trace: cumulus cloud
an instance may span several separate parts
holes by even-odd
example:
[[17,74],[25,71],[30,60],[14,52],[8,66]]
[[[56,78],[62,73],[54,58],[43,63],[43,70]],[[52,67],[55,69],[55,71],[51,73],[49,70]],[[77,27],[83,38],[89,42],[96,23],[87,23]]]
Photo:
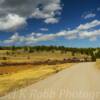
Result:
[[42,41],[46,41],[55,39],[59,37],[65,37],[67,39],[72,39],[76,38],[76,34],[73,32],[69,32],[65,30],[62,30],[62,31],[55,33],[48,34],[38,33],[34,33],[34,32],[25,36],[21,36],[17,33],[14,34],[7,40],[2,41],[3,44],[8,45],[9,44],[10,45],[14,44],[12,45],[16,44],[14,45],[24,43],[25,44],[29,44],[27,45],[34,43],[32,44]]
[[84,39],[85,38],[89,38],[87,39],[94,41],[92,40],[96,40],[97,37],[100,36],[100,30],[96,29],[97,26],[100,26],[100,21],[98,20],[94,20],[94,21],[84,24],[79,25],[76,30],[78,31],[79,35],[80,38]]
[[100,30],[96,30],[92,31],[86,31],[80,32],[82,33],[78,35],[82,38],[88,38],[93,41],[94,39],[95,41],[97,37],[100,36]]
[[47,18],[45,21],[45,23],[49,24],[50,22],[52,24],[60,22],[59,21],[59,19],[55,18]]
[[10,44],[11,42],[11,44],[19,42],[23,42],[24,40],[24,36],[21,36],[17,33],[16,33],[12,35],[9,39],[4,41],[5,44]]
[[[1,29],[0,27],[1,32],[3,29],[3,31],[5,30],[14,29],[12,28],[16,29],[20,26],[25,24],[27,19],[31,17],[34,18],[43,19],[45,22],[50,23],[48,22],[53,23],[54,23],[55,22],[56,24],[57,20],[55,16],[59,14],[60,10],[62,9],[61,4],[61,0],[23,0],[25,1],[21,0],[0,0],[0,25],[3,24],[2,27]],[[47,22],[47,20],[51,20],[49,19],[53,19],[53,21],[53,22],[52,21],[52,20]]]
[[97,40],[95,39],[100,36],[100,29],[92,29],[98,26],[100,26],[100,21],[98,20],[94,20],[94,21],[86,23],[87,24],[82,24],[78,26],[74,29],[66,30],[68,29],[64,30],[60,31],[60,32],[48,34],[38,33],[32,32],[32,33],[25,36],[21,36],[17,33],[16,33],[7,40],[2,41],[2,43],[6,45],[7,44],[17,44],[15,43],[19,44],[23,44],[23,43],[27,45],[28,45],[32,44],[31,45],[38,42],[43,41],[53,40],[57,38],[62,37],[66,39],[70,39],[69,40],[80,38],[78,39],[89,39],[91,41]]
[[26,19],[17,15],[13,14],[8,14],[6,17],[2,18],[0,18],[0,30],[5,31],[12,30],[16,30],[16,29],[21,27],[22,26],[26,24]]

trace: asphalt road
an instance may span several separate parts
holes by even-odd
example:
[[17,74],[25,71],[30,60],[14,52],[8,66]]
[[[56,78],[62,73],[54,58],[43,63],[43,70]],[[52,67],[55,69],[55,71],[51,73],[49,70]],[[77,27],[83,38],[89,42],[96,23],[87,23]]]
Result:
[[96,69],[95,64],[96,63],[80,63],[75,65],[70,68],[64,70],[43,80],[32,85],[27,87],[14,92],[12,92],[5,96],[0,98],[0,100],[100,100],[100,70]]

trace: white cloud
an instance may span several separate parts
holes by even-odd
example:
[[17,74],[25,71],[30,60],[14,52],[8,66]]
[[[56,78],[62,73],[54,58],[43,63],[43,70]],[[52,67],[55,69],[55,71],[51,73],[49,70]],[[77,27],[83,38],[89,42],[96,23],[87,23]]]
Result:
[[45,23],[50,24],[58,23],[59,21],[59,19],[57,18],[47,18],[45,21]]
[[94,20],[91,22],[87,22],[89,23],[79,25],[77,28],[77,30],[87,30],[97,26],[100,26],[100,21],[98,20]]
[[59,19],[58,21],[58,18],[55,17],[55,15],[59,15],[61,10],[62,10],[62,8],[60,4],[60,0],[54,0],[56,1],[50,0],[53,2],[49,2],[48,0],[49,4],[45,5],[41,11],[40,8],[36,8],[36,10],[32,13],[32,17],[40,19],[39,18],[45,19],[44,20],[44,22],[48,24],[50,23],[51,24],[58,23]]
[[81,16],[85,19],[93,18],[97,15],[94,13],[89,13],[83,16]]
[[91,41],[97,40],[95,39],[100,36],[100,29],[92,29],[96,27],[96,26],[100,26],[100,21],[98,20],[94,20],[94,21],[86,23],[87,24],[82,24],[78,26],[74,29],[66,30],[68,29],[64,30],[60,31],[60,32],[48,34],[38,33],[32,32],[32,33],[25,36],[21,36],[17,33],[16,33],[7,40],[2,41],[2,43],[8,44],[7,43],[13,44],[13,43],[17,44],[15,43],[19,44],[18,43],[22,44],[20,43],[29,44],[27,45],[32,44],[42,41],[44,41],[53,40],[57,38],[62,37],[66,39],[70,39],[69,40],[80,38],[78,39],[89,39]]
[[97,7],[97,11],[100,11],[100,6],[98,9]]
[[24,42],[24,44],[32,44],[33,42],[33,44],[38,42],[41,41],[46,41],[55,39],[59,37],[63,37],[67,39],[75,39],[76,38],[76,34],[73,32],[69,32],[65,30],[63,30],[63,31],[51,34],[46,34],[38,33],[34,33],[34,32],[26,36],[21,36],[17,33],[16,33],[9,38],[8,40],[4,40],[2,43],[7,45],[8,44],[16,44],[20,43],[20,44]]
[[7,45],[7,44],[11,44],[19,42],[17,41],[21,42],[20,39],[21,41],[23,37],[22,37],[18,35],[20,34],[16,33],[14,34],[7,40],[3,41],[3,43]]
[[7,16],[3,18],[4,17],[0,18],[0,30],[3,30],[1,31],[6,30],[6,31],[9,30],[14,30],[20,27],[21,27],[21,26],[26,24],[26,19],[17,15],[13,14],[11,14],[7,15]]
[[50,23],[53,23],[54,22],[54,18],[56,23],[58,21],[55,16],[58,15],[58,12],[59,14],[62,8],[61,5],[61,0],[23,0],[25,1],[21,0],[0,0],[0,27],[1,27],[1,24],[2,24],[2,28],[1,28],[0,29],[0,31],[11,30],[9,29],[13,30],[16,29],[20,26],[26,24],[26,20],[31,17],[34,18],[42,19],[47,22],[48,19],[49,21],[51,17],[53,20],[53,22]]
[[100,30],[96,29],[94,29],[98,26],[100,26],[100,21],[98,20],[94,20],[91,22],[87,22],[89,23],[79,25],[76,29],[78,32],[78,34],[79,38],[83,39],[88,38],[88,39],[93,41],[94,39],[95,41],[97,37],[100,36]]
[[100,36],[100,30],[96,30],[92,31],[84,31],[79,34],[80,38],[89,38],[91,40],[96,40],[96,37]]
[[61,37],[61,36],[67,39],[73,39],[77,38],[77,33],[76,35],[77,31],[76,30],[72,30],[68,31],[66,30],[64,30],[55,34],[59,37]]
[[40,28],[41,31],[48,31],[48,28]]

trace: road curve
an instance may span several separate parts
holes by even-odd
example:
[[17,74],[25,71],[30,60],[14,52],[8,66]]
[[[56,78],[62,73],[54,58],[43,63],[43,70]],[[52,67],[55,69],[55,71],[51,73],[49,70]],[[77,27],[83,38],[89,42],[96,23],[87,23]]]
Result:
[[32,85],[27,87],[14,92],[10,93],[9,94],[5,96],[0,98],[0,100],[100,100],[100,71],[95,67],[95,63],[80,63],[75,65],[70,68],[64,70],[43,80]]

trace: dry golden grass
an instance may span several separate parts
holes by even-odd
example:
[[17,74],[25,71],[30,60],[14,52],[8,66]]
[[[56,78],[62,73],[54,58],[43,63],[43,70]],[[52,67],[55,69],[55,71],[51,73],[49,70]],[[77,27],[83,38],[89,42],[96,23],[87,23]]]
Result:
[[[6,51],[0,51],[0,56],[1,54],[0,59],[1,57],[0,61],[1,63],[4,62],[2,63],[7,62],[15,63],[13,62],[20,63],[27,62],[40,61],[44,61],[48,59],[55,60],[56,59],[57,60],[61,60],[65,58],[72,58],[73,57],[71,52],[63,53],[62,53],[59,51],[55,51],[54,53],[50,52],[39,52],[29,53],[21,52],[20,54],[16,52],[14,53],[16,54],[12,54],[8,55],[7,56]],[[82,58],[86,57],[88,55],[83,54],[83,55],[79,53],[76,53],[75,56],[76,57],[81,59]],[[8,58],[5,60],[2,58],[4,57]],[[10,50],[9,52],[11,52]]]
[[[35,52],[31,53],[23,52],[19,52],[19,53],[15,51],[14,53],[10,50],[0,50],[0,94],[1,96],[15,89],[18,89],[22,87],[26,86],[30,84],[34,84],[33,83],[45,78],[46,77],[54,73],[56,73],[62,70],[71,66],[73,64],[69,63],[62,64],[48,65],[44,64],[40,65],[34,65],[30,64],[30,65],[28,64],[34,62],[41,61],[45,61],[49,59],[50,60],[61,60],[69,58],[71,58],[73,57],[71,52],[63,53],[62,53],[59,51],[55,51],[54,53],[52,52]],[[83,55],[79,53],[76,53],[75,55],[76,57],[81,59],[82,58],[86,57],[88,55],[83,54]],[[12,64],[14,63],[18,63],[16,64],[24,63],[28,63],[26,66],[26,64],[20,65],[16,65],[16,66]],[[6,66],[1,66],[3,62],[4,63],[8,63],[4,65]],[[8,66],[7,65],[9,63],[13,65]]]
[[16,66],[1,66],[0,69],[0,75],[7,74],[12,74],[17,72],[20,71],[26,70],[34,67],[35,66],[30,65],[26,65],[20,66],[22,65],[18,65]]
[[[46,77],[54,73],[56,73],[66,68],[68,68],[72,65],[74,64],[68,63],[66,64],[50,65],[41,65],[37,67],[32,67],[34,68],[30,67],[30,69],[28,66],[28,70],[26,67],[26,70],[22,70],[22,69],[20,70],[16,68],[17,70],[17,72],[16,73],[0,75],[0,96],[2,96],[11,91],[17,89],[24,87],[28,85],[33,84],[33,83],[45,78]],[[10,67],[8,67],[12,69],[11,70],[14,68]],[[6,66],[5,69],[7,68],[8,69]]]
[[100,68],[100,59],[97,59],[96,61],[96,65],[99,70]]

